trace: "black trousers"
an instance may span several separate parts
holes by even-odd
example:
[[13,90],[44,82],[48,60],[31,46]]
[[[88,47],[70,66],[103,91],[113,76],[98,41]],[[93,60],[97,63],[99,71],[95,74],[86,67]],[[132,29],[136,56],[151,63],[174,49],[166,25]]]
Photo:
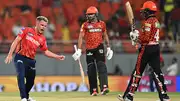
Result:
[[17,76],[18,85],[20,93],[21,99],[26,98],[28,99],[29,97],[29,93],[34,84],[35,74],[36,74],[35,65],[36,61],[27,57],[23,56],[19,54],[16,54],[14,59],[14,63],[16,68]]
[[134,95],[139,85],[139,83],[141,79],[142,74],[144,71],[147,64],[149,64],[152,68],[154,72],[153,73],[153,80],[154,80],[157,87],[157,88],[159,95],[166,93],[166,85],[164,83],[164,78],[162,72],[160,68],[160,49],[159,45],[148,45],[146,46],[142,46],[139,50],[138,58],[137,59],[136,66],[132,73],[130,80],[130,81],[126,90],[123,97],[124,97],[128,94]]
[[86,50],[86,55],[87,69],[88,67],[87,71],[89,82],[90,90],[90,94],[92,94],[95,89],[98,93],[97,78],[98,77],[99,79],[101,92],[103,90],[104,84],[107,88],[108,86],[107,72],[107,68],[105,64],[105,59],[104,48],[103,44],[101,44],[96,48],[94,49]]

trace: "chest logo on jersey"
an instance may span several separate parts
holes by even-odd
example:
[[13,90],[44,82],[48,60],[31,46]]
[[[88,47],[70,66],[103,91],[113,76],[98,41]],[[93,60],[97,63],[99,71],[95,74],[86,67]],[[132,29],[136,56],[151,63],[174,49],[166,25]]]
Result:
[[28,31],[28,36],[33,36],[33,34],[29,32]]
[[26,36],[26,39],[38,46],[40,45],[40,43],[30,36],[28,36],[30,35]]
[[88,25],[87,28],[90,29],[94,27],[92,25]]
[[87,31],[92,32],[102,32],[102,29],[98,28],[93,28],[95,29],[90,29]]

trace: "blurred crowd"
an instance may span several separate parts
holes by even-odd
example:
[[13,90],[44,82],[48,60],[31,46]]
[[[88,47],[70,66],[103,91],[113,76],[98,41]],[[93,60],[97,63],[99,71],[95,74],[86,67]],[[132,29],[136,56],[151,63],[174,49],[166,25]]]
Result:
[[[47,40],[52,42],[61,41],[65,42],[67,46],[64,46],[67,50],[69,52],[73,50],[73,47],[67,43],[77,40],[81,24],[86,20],[85,14],[84,13],[88,7],[93,5],[97,7],[99,11],[99,19],[104,20],[106,23],[109,36],[112,41],[114,49],[121,51],[133,52],[137,51],[131,46],[131,42],[125,40],[129,40],[129,34],[128,36],[130,30],[124,5],[126,1],[130,1],[133,9],[136,20],[136,29],[140,28],[142,20],[139,12],[142,5],[146,0],[0,0],[0,43],[8,42],[13,40],[18,33],[22,26],[26,26],[33,27],[35,23],[36,16],[43,15],[47,17],[50,21],[48,25],[47,29],[44,34],[47,38]],[[167,53],[171,53],[175,51],[176,46],[174,46],[180,39],[180,15],[178,14],[180,11],[180,0],[150,0],[155,2],[159,9],[157,15],[161,23],[161,28],[162,30],[160,34],[161,40],[162,51]],[[55,48],[59,51],[56,43],[55,46],[52,46],[54,50]]]

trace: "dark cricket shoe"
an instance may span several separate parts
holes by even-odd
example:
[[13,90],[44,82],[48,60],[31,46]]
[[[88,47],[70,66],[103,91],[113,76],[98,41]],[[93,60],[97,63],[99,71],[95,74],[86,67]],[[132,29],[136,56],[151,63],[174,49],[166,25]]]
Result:
[[101,95],[107,95],[105,94],[109,93],[109,89],[108,88],[104,88],[101,93]]
[[117,98],[121,101],[124,101],[123,96],[119,94]]
[[164,94],[163,97],[163,101],[170,101],[170,97],[166,94]]
[[133,101],[133,95],[132,97],[129,93],[124,99],[124,101]]

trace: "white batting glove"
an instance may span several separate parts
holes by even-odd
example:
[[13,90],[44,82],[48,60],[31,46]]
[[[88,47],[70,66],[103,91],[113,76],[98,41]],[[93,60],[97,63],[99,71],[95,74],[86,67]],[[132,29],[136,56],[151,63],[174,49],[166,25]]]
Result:
[[137,30],[133,31],[130,32],[130,36],[132,43],[132,45],[135,45],[138,39],[139,35],[139,31]]
[[71,56],[73,57],[75,61],[79,59],[82,54],[81,52],[83,51],[80,49],[79,49]]
[[110,47],[107,47],[107,52],[106,56],[109,61],[112,57],[113,55],[113,52]]

